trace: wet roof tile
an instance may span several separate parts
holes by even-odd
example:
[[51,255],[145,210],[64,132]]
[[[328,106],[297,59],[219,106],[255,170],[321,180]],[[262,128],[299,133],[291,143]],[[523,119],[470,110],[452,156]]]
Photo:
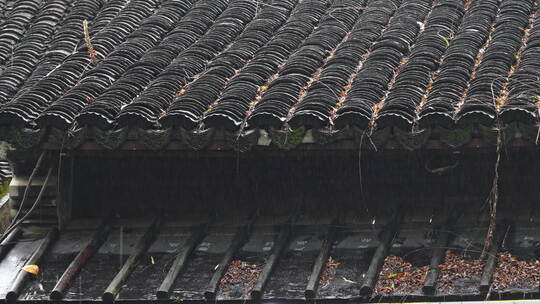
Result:
[[[24,0],[12,7],[6,7],[0,26],[0,49],[9,50],[0,54],[0,124],[36,128],[55,127],[62,130],[86,126],[108,129],[135,127],[146,129],[182,128],[187,130],[213,128],[242,133],[255,128],[285,130],[298,128],[336,130],[352,127],[370,130],[396,126],[404,130],[435,127],[460,128],[473,124],[490,126],[517,122],[533,126],[540,120],[539,51],[540,24],[539,7],[537,1],[495,0],[395,0],[391,1],[335,0],[268,0],[256,2],[245,0],[166,0],[162,1],[122,0],[58,0],[52,1]],[[86,20],[89,24],[87,38],[82,23]]]

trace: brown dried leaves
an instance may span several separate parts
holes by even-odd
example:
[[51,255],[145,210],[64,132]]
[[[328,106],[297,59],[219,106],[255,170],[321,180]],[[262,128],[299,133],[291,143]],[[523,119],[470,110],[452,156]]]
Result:
[[321,288],[328,286],[329,282],[335,277],[337,268],[341,263],[331,257],[329,257],[326,263],[326,266],[320,278],[320,284]]
[[234,287],[239,286],[244,287],[246,291],[250,291],[255,285],[262,271],[262,265],[254,264],[239,260],[232,261],[223,277],[220,282],[220,286],[222,291],[226,292],[230,290]]
[[440,273],[438,281],[438,289],[443,290],[447,290],[453,288],[456,280],[463,279],[471,279],[475,277],[480,277],[484,269],[485,261],[481,260],[468,260],[448,249],[446,252],[445,262],[439,266],[441,272]]
[[498,265],[493,276],[492,288],[496,291],[501,291],[510,287],[531,288],[535,288],[540,285],[540,261],[520,261],[515,257],[508,253],[503,253],[499,256]]
[[429,267],[427,266],[417,267],[408,262],[401,257],[395,256],[388,256],[385,261],[377,283],[374,290],[374,294],[407,294],[412,293],[420,289],[423,285]]

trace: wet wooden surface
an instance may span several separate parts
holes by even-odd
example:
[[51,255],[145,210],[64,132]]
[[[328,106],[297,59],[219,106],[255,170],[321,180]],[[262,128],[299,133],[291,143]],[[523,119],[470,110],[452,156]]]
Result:
[[[357,298],[362,285],[365,274],[380,240],[380,233],[387,221],[380,217],[375,221],[369,218],[362,220],[349,220],[338,225],[336,237],[329,255],[337,265],[334,273],[319,282],[316,299],[335,300]],[[293,227],[291,236],[263,293],[263,299],[273,299],[304,300],[304,292],[315,261],[324,239],[329,223],[328,219],[299,219]],[[66,295],[66,300],[99,300],[104,290],[118,271],[151,221],[119,221],[97,253],[83,269]],[[186,241],[192,229],[201,222],[176,219],[167,222],[124,285],[118,299],[122,301],[139,300],[154,300],[156,291],[167,273],[176,254]],[[241,221],[225,221],[211,227],[204,238],[189,257],[185,268],[179,275],[173,286],[171,298],[185,301],[203,300],[205,288],[230,244]],[[40,275],[26,282],[20,296],[21,300],[46,300],[56,281],[93,232],[92,224],[86,230],[80,225],[74,229],[61,232],[59,240],[48,250],[40,264]],[[432,250],[437,238],[437,222],[427,213],[417,219],[405,218],[388,254],[400,257],[418,267],[429,265]],[[256,224],[247,242],[234,254],[233,261],[241,261],[263,267],[273,246],[284,219],[261,218]],[[481,252],[486,231],[485,225],[473,222],[474,216],[464,216],[458,222],[447,249],[464,260],[475,261]],[[540,228],[533,222],[522,222],[506,234],[501,250],[512,254],[517,260],[535,262],[540,256]],[[0,296],[10,287],[10,282],[39,242],[39,233],[26,233],[0,263]],[[437,292],[431,299],[468,296],[480,298],[479,277],[468,277],[453,281],[451,289],[438,287]],[[249,298],[249,285],[228,286],[220,282],[216,300],[230,300],[243,301]],[[535,295],[539,287],[523,281],[521,285],[513,285],[501,291],[504,297]],[[427,299],[419,289],[409,294],[389,293],[374,297],[380,300],[406,296],[415,299]]]

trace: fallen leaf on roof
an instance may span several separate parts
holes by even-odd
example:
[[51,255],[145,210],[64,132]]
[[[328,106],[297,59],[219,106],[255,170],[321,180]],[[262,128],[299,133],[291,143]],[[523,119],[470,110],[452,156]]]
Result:
[[346,283],[357,284],[357,282],[350,280],[345,277],[342,277],[343,281],[348,282]]
[[387,278],[389,278],[389,279],[398,277],[398,274],[396,273],[391,273],[393,274],[389,274],[388,273]]
[[33,265],[33,264],[31,265],[27,265],[22,268],[22,270],[23,270],[34,275],[36,275],[38,274],[40,270],[38,265]]

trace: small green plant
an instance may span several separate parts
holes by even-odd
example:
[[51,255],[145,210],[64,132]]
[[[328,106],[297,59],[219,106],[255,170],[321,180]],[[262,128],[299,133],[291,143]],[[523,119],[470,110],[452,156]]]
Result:
[[9,185],[11,181],[11,179],[5,181],[1,184],[0,185],[0,199],[7,195],[9,192]]
[[443,36],[439,34],[438,33],[438,37],[442,39],[445,43],[447,47],[450,46],[450,43],[448,38]]
[[175,303],[179,303],[183,301],[183,299],[179,296],[175,296],[172,298],[174,304]]

